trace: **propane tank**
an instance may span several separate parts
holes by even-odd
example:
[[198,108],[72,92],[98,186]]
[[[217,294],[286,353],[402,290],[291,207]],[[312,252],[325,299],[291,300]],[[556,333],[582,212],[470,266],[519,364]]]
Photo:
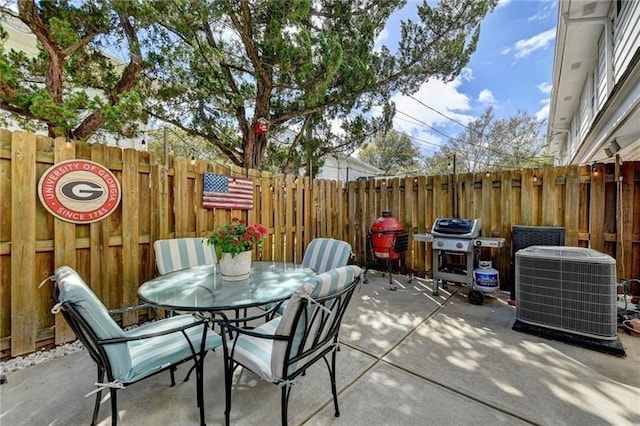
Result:
[[474,270],[475,289],[485,294],[493,293],[499,289],[499,274],[498,270],[494,269],[491,261],[479,261],[479,267]]

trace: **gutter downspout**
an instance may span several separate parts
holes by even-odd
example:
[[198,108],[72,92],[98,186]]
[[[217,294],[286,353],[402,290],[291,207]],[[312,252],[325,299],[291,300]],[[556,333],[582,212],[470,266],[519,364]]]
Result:
[[595,24],[604,25],[605,39],[605,51],[606,73],[606,87],[607,99],[614,87],[613,50],[613,23],[612,19],[606,16],[596,17],[574,18],[569,18],[568,13],[564,13],[562,17],[564,23],[567,27],[571,24],[579,24],[583,23],[588,24]]
[[[571,133],[570,129],[558,128],[553,127],[550,129],[554,132],[551,137],[553,140],[559,133],[566,133],[567,136],[564,142],[564,153],[559,156],[562,158],[557,159],[558,164],[553,165],[564,165],[565,163],[563,157],[566,159],[570,156],[569,149]],[[571,162],[569,161],[567,164]],[[556,163],[556,161],[553,162]]]

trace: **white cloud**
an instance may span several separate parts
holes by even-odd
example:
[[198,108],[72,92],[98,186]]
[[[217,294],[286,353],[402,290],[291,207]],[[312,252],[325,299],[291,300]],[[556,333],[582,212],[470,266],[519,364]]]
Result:
[[555,14],[557,5],[557,0],[542,0],[541,2],[542,8],[535,14],[531,16],[527,19],[527,22],[533,22],[537,21],[542,22],[549,19]]
[[542,100],[539,102],[543,105],[541,109],[536,112],[535,117],[539,120],[545,120],[547,119],[549,115],[550,103],[550,98],[547,98]]
[[501,49],[500,52],[501,55],[507,55],[511,52],[511,48],[507,47],[505,47]]
[[541,82],[537,87],[542,93],[548,95],[551,93],[552,87],[553,87],[551,83],[547,82]]
[[466,81],[470,81],[474,80],[473,71],[472,69],[468,67],[464,67],[461,71],[460,76],[460,78]]
[[507,6],[511,3],[511,0],[499,0],[499,1],[496,7],[496,10]]
[[459,133],[461,127],[453,122],[452,119],[465,124],[476,118],[463,112],[471,110],[471,98],[458,90],[464,80],[472,79],[472,69],[466,68],[463,73],[451,82],[445,83],[439,80],[433,79],[423,83],[418,91],[410,97],[399,94],[393,96],[391,100],[396,104],[396,115],[394,121],[394,127],[399,131],[408,133],[419,146],[425,151],[432,152],[438,148],[433,145],[439,145],[447,140],[447,136],[433,130],[430,126],[435,127],[447,135],[454,136]]
[[515,57],[520,59],[528,56],[538,50],[545,48],[552,43],[555,38],[556,29],[552,27],[552,29],[542,32],[531,37],[530,38],[517,41],[515,45],[516,52],[515,53]]
[[478,97],[478,101],[482,103],[488,104],[492,104],[496,102],[495,98],[491,90],[487,89],[483,89],[479,94]]
[[389,37],[389,32],[387,27],[385,25],[385,27],[376,38],[374,41],[374,50],[379,51],[380,51],[385,42]]

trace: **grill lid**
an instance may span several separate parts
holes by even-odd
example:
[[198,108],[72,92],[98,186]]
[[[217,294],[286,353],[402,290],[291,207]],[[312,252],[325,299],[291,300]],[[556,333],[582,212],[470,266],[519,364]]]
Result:
[[444,218],[437,218],[432,228],[432,233],[434,236],[468,238],[475,238],[479,236],[480,232],[480,219],[466,219]]

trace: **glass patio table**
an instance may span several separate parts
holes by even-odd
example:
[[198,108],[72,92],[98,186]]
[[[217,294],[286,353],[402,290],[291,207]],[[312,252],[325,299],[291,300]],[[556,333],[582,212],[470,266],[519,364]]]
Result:
[[168,310],[203,312],[220,315],[226,319],[223,311],[234,310],[238,320],[238,312],[246,308],[276,304],[289,298],[297,288],[316,273],[311,269],[291,263],[273,262],[252,262],[250,277],[239,281],[225,281],[216,265],[197,266],[159,276],[144,283],[138,288],[138,296],[140,300],[152,306]]

